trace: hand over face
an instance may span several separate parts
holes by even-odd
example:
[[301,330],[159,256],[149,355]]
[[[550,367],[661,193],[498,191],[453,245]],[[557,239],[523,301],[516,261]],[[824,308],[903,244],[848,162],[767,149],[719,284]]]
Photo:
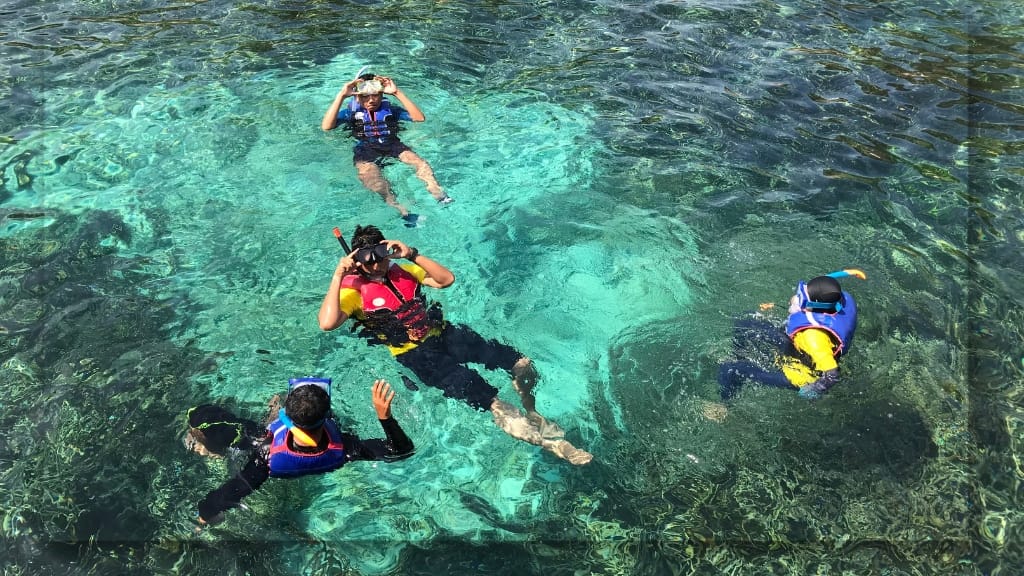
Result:
[[335,271],[335,274],[344,276],[353,273],[357,271],[356,263],[354,259],[355,250],[353,252],[344,256],[340,259]]
[[352,95],[356,93],[356,87],[361,80],[357,78],[348,82],[344,85],[342,89],[342,93],[346,96]]

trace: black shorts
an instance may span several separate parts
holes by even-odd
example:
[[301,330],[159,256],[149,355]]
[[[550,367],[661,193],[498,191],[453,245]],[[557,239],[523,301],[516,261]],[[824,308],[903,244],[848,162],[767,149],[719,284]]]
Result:
[[425,385],[443,390],[445,397],[461,400],[478,410],[488,410],[498,394],[498,389],[490,384],[476,371],[463,365],[469,363],[479,363],[491,370],[500,368],[510,373],[515,363],[524,356],[514,348],[492,339],[485,339],[467,326],[448,324],[440,335],[431,337],[412,349],[395,357],[399,363],[413,371]]
[[370,162],[379,163],[389,157],[397,158],[403,152],[412,149],[397,139],[387,143],[360,142],[354,147],[353,163],[366,162]]

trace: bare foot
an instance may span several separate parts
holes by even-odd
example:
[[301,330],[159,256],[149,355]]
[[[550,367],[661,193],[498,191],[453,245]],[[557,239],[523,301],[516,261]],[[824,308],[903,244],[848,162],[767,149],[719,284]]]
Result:
[[542,444],[543,448],[574,465],[584,465],[592,461],[593,457],[592,454],[577,448],[564,439],[555,441],[546,441]]

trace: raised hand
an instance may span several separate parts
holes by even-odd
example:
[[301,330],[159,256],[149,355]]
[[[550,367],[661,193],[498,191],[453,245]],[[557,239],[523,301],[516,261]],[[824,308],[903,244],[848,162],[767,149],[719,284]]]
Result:
[[377,379],[372,386],[372,394],[374,407],[380,420],[386,420],[391,418],[391,405],[395,395],[388,382],[382,379]]

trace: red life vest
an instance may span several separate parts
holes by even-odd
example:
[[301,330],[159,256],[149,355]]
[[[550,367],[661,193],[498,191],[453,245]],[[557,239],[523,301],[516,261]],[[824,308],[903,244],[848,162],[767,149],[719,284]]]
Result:
[[[416,277],[392,262],[385,278],[381,282],[372,281],[360,275],[348,275],[343,278],[342,287],[356,290],[360,293],[364,318],[360,321],[380,339],[385,341],[390,345],[399,345],[410,341],[419,341],[425,338],[433,327],[439,325],[428,314],[425,297],[421,293],[420,284]],[[401,326],[403,334],[395,334],[394,325],[396,321]]]

